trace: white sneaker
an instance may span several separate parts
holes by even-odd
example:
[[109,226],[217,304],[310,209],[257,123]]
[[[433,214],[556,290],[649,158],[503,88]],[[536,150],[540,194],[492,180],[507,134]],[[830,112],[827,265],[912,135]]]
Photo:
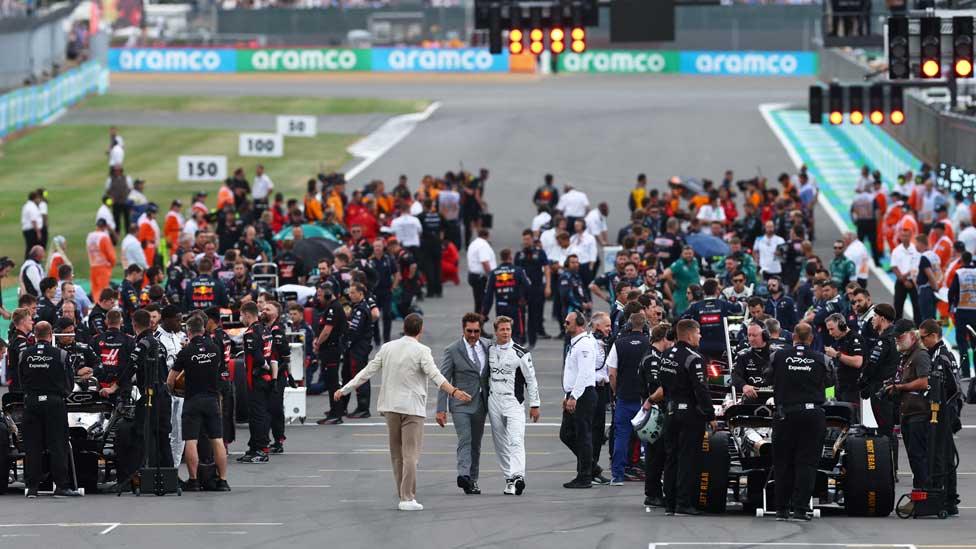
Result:
[[423,506],[415,500],[411,500],[409,501],[403,501],[399,502],[398,507],[399,511],[419,511],[423,510]]
[[506,480],[506,487],[503,492],[504,495],[516,495],[516,489],[514,480]]

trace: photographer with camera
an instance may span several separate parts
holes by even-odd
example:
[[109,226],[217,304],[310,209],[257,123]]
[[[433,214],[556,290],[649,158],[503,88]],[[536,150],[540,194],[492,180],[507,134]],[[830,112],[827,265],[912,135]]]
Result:
[[931,368],[931,359],[921,344],[913,322],[906,319],[899,319],[893,326],[893,333],[901,359],[894,379],[886,382],[884,390],[890,398],[897,398],[901,415],[901,433],[913,475],[913,487],[917,489],[926,488],[929,470],[928,455],[928,428],[927,421],[929,409],[927,400],[928,378]]

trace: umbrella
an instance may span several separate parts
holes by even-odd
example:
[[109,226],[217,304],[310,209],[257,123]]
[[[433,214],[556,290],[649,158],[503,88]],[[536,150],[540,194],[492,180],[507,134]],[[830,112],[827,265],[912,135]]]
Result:
[[[332,240],[336,240],[324,227],[313,224],[303,224],[302,226],[303,238],[307,239],[312,238],[323,238]],[[277,242],[292,237],[293,226],[290,225],[285,227],[274,236],[273,240]]]
[[688,191],[692,194],[703,194],[704,190],[703,184],[696,178],[684,178],[680,186],[684,187]]
[[729,246],[721,239],[709,234],[698,233],[688,235],[686,239],[687,243],[691,246],[696,254],[702,257],[709,258],[717,256],[724,256],[728,254],[730,250]]
[[323,258],[333,260],[333,251],[338,248],[340,244],[332,240],[324,238],[306,238],[295,242],[292,251],[301,259],[308,269],[314,267]]

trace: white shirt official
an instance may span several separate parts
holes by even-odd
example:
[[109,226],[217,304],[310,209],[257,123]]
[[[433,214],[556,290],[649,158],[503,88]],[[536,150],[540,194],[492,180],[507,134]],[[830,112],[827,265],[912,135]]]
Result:
[[401,245],[408,248],[420,246],[420,238],[422,231],[422,226],[418,219],[413,215],[401,215],[391,222],[390,228],[396,236]]
[[22,208],[21,217],[21,223],[22,231],[28,231],[42,228],[43,220],[41,211],[38,205],[33,200],[28,200]]
[[127,269],[129,265],[134,264],[140,265],[143,269],[147,269],[148,265],[145,256],[140,240],[133,234],[129,232],[123,239],[121,244],[122,260],[123,269]]
[[591,234],[585,232],[574,234],[570,237],[570,248],[578,257],[581,264],[593,263],[597,260],[599,253],[599,249],[595,238]]
[[252,186],[252,197],[256,200],[262,200],[266,199],[274,188],[273,180],[265,173],[255,177]]
[[488,262],[490,270],[494,270],[497,266],[495,254],[488,241],[480,237],[478,237],[470,243],[466,254],[468,273],[476,275],[487,275],[484,269],[483,262]]
[[891,267],[896,268],[904,275],[909,275],[914,278],[917,274],[919,264],[921,255],[912,243],[907,249],[903,244],[898,244],[891,254]]
[[756,239],[754,246],[758,253],[760,270],[765,273],[772,274],[779,274],[783,271],[780,259],[776,257],[776,251],[779,245],[784,244],[785,240],[781,237],[774,234],[771,238],[764,234]]
[[606,218],[603,216],[598,208],[594,208],[585,216],[586,227],[586,231],[595,237],[599,236],[604,232],[608,231],[608,227],[606,222]]
[[109,150],[109,167],[122,166],[124,162],[125,154],[123,146],[118,142]]
[[571,347],[566,357],[562,381],[564,392],[574,399],[579,399],[587,387],[595,387],[596,379],[596,366],[597,352],[595,339],[588,332],[584,332],[571,339],[570,343]]
[[566,217],[581,218],[585,217],[590,204],[586,194],[573,188],[568,192],[561,195],[557,204],[556,209],[562,212]]
[[97,211],[96,216],[96,224],[99,219],[104,219],[109,228],[116,231],[116,225],[112,213],[111,209],[106,205],[102,204]]
[[[534,231],[538,231],[552,220],[551,215],[547,212],[541,212],[534,217],[531,223],[531,229]],[[553,233],[553,239],[555,238]]]

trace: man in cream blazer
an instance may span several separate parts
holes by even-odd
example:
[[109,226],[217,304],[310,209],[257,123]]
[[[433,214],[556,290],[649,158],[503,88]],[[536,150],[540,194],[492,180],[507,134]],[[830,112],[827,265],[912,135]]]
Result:
[[403,320],[404,337],[384,344],[370,362],[350,381],[335,393],[336,400],[351,393],[380,370],[382,383],[379,393],[377,408],[387,423],[393,472],[400,501],[398,507],[401,511],[420,511],[424,507],[416,501],[416,467],[421,451],[426,413],[427,381],[431,380],[444,392],[462,402],[470,402],[471,396],[446,381],[434,362],[430,348],[419,342],[423,327],[423,318],[417,314],[410,314]]

